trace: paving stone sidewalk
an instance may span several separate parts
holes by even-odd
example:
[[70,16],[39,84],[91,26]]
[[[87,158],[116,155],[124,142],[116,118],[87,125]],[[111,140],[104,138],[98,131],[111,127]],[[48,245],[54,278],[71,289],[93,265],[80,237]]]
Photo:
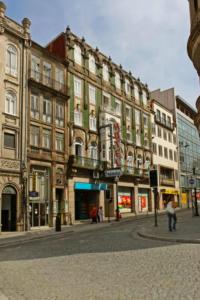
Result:
[[137,233],[141,237],[157,240],[161,240],[165,241],[185,243],[191,243],[200,244],[200,216],[194,216],[191,208],[186,210],[181,210],[177,212],[177,226],[176,231],[171,231],[173,232],[168,231],[168,220],[167,215],[158,215],[158,227],[155,227],[154,224],[142,224]]

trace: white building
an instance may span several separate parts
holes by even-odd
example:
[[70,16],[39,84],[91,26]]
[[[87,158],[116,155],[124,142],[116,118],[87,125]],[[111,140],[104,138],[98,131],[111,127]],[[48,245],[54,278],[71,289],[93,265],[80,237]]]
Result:
[[151,104],[152,110],[152,132],[153,162],[154,168],[158,169],[158,188],[159,198],[158,208],[163,209],[168,201],[173,198],[179,205],[179,166],[177,154],[177,134],[176,125],[173,120],[173,113],[171,112],[160,103],[152,100]]

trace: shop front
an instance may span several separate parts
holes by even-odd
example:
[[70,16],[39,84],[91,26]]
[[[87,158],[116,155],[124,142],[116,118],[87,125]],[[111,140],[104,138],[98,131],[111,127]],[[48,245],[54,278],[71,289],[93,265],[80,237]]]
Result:
[[179,203],[179,192],[177,190],[173,189],[161,189],[161,193],[162,199],[163,208],[166,208],[168,202],[171,201],[175,201],[177,204],[178,207]]
[[119,186],[118,189],[118,204],[120,212],[121,213],[130,213],[134,211],[134,199],[133,194],[134,196],[133,189],[134,188],[124,187]]
[[150,205],[149,206],[150,198],[150,190],[145,188],[138,188],[138,212],[141,213],[148,212],[148,208]]
[[98,208],[100,205],[100,193],[101,191],[105,191],[107,188],[107,184],[103,183],[96,184],[92,183],[77,182],[74,184],[75,196],[75,220],[80,220],[89,219],[90,217],[90,212],[92,207],[94,206]]

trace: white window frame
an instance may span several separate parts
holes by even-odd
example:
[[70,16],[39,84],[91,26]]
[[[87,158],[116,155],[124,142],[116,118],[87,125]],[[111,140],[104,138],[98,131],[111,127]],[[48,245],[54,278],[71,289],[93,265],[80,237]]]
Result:
[[15,92],[8,90],[7,92],[6,90],[5,105],[5,113],[9,114],[10,115],[14,115],[14,117],[17,113],[17,96]]
[[60,151],[63,152],[64,150],[64,134],[59,132],[56,132],[56,146],[55,144],[56,151]]
[[107,82],[109,81],[109,74],[108,65],[107,64],[103,64],[103,68],[101,69],[103,69],[102,74],[103,72],[103,80]]
[[40,59],[37,57],[33,55],[31,55],[31,74],[32,78],[33,78],[37,81],[39,82],[40,80]]
[[63,90],[64,82],[64,71],[62,69],[58,68],[56,68],[55,71],[55,78],[56,80],[55,85],[57,86],[55,86],[57,90]]
[[[43,98],[43,121],[49,123],[53,122],[52,121],[52,104],[51,100]],[[44,104],[45,106],[45,112],[44,109]]]
[[30,129],[30,145],[32,146],[39,147],[40,133],[40,128],[36,126],[31,126]]
[[8,46],[7,44],[6,57],[6,73],[15,77],[17,76],[18,60],[18,53],[17,48],[13,45],[9,44]]
[[89,117],[89,126],[90,130],[96,131],[97,129],[97,120],[95,116],[91,115]]
[[77,138],[74,142],[74,153],[76,156],[76,145],[80,146],[80,151],[81,149],[80,153],[81,151],[80,155],[77,155],[81,157],[83,156],[83,141],[81,139]]
[[82,126],[82,112],[78,110],[75,110],[74,113],[74,124],[80,126]]
[[79,64],[77,65],[82,65],[82,53],[81,49],[79,45],[75,44],[74,47],[74,59],[75,63]]
[[94,74],[96,74],[96,66],[95,57],[91,54],[89,54],[89,71]]
[[117,115],[121,115],[121,102],[120,101],[115,99],[115,112]]
[[43,63],[43,83],[49,86],[52,86],[52,68],[51,64],[45,61]]
[[131,88],[130,81],[127,79],[125,79],[125,89],[126,95],[130,96],[131,94]]
[[30,105],[30,113],[32,118],[39,119],[39,96],[34,94],[31,94]]
[[77,77],[74,77],[74,93],[75,97],[81,98],[82,96],[82,80]]
[[42,146],[43,148],[50,149],[51,147],[51,130],[47,129],[44,129],[43,127],[42,136]]
[[60,127],[64,127],[64,104],[62,103],[56,102],[56,125]]
[[115,72],[115,84],[116,88],[121,89],[121,83],[120,74],[117,72]]
[[91,143],[89,147],[89,157],[94,160],[97,160],[98,158],[98,153],[97,144],[95,143]]
[[89,84],[89,100],[90,104],[96,105],[96,88],[92,85]]
[[103,92],[103,103],[102,103],[104,108],[109,109],[110,109],[111,105],[110,96],[109,94]]

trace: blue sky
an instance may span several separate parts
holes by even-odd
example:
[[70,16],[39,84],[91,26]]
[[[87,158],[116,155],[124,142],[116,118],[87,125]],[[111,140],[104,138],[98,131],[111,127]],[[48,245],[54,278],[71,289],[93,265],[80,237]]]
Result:
[[111,56],[114,62],[123,66],[127,71],[131,70],[133,74],[136,78],[140,77],[141,81],[148,84],[151,90],[159,88],[163,90],[171,87],[175,87],[176,93],[181,96],[187,101],[194,106],[199,93],[199,84],[198,77],[194,68],[187,55],[187,41],[189,34],[189,9],[187,0],[122,0],[30,0],[4,0],[7,7],[6,14],[10,17],[19,22],[25,17],[29,17],[32,23],[31,30],[33,40],[44,45],[65,29],[68,24],[72,31],[80,37],[84,36],[87,42],[94,47],[98,46],[99,49],[108,56]]

